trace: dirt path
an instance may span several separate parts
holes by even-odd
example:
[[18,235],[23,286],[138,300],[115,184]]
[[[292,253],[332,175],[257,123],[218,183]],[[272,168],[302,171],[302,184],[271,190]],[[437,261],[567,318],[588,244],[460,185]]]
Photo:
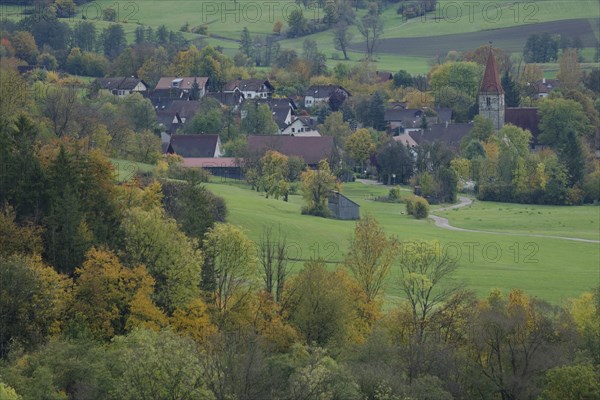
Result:
[[[546,238],[591,243],[596,243],[600,244],[600,240],[585,239],[581,238],[546,235],[521,233],[517,232],[502,232],[460,228],[450,225],[448,219],[431,214],[428,217],[433,220],[436,227],[450,230],[463,232],[478,233],[513,236],[532,237]],[[472,204],[474,201],[467,197],[459,196],[459,203],[457,204],[436,209],[434,212],[439,211],[445,211],[464,207]],[[382,183],[373,180],[363,179],[356,179],[357,182],[369,185],[382,185]],[[402,188],[401,190],[410,191],[410,190]]]
[[[600,243],[600,240],[595,240],[578,238],[547,235],[535,234],[530,234],[514,232],[500,232],[461,228],[450,225],[448,219],[431,214],[430,214],[429,218],[433,220],[436,226],[445,229],[464,232],[479,233],[514,236],[533,237],[547,238],[565,240],[592,243]],[[440,208],[434,211],[445,211],[464,207],[473,203],[473,201],[467,197],[459,196],[459,203],[454,205]]]

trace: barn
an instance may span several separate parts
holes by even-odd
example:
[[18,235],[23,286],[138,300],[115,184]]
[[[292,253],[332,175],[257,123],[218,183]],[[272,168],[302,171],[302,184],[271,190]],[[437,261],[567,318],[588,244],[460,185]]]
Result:
[[328,207],[333,217],[337,219],[346,220],[358,220],[360,217],[360,206],[356,203],[337,191],[331,191],[328,197]]

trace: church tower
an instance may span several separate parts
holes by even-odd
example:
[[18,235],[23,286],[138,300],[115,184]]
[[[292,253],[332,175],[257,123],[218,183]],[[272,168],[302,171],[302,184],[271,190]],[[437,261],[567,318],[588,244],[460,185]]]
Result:
[[491,120],[493,124],[494,129],[498,130],[503,127],[505,119],[505,106],[504,91],[500,82],[495,58],[491,46],[490,48],[485,71],[481,87],[479,93],[479,114]]

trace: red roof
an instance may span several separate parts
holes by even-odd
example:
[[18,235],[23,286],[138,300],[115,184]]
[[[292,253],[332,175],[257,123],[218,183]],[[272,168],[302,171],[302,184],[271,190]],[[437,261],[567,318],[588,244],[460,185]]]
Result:
[[301,156],[308,165],[315,165],[324,159],[329,160],[335,153],[335,146],[333,137],[327,136],[310,137],[296,136],[269,135],[264,136],[252,135],[248,137],[248,150],[250,154],[263,154],[270,150],[275,150],[287,156]]
[[490,45],[489,54],[483,79],[482,84],[480,90],[481,93],[492,94],[504,94],[504,92],[500,81],[495,58],[492,49]]
[[532,107],[525,107],[513,108],[507,107],[505,110],[505,123],[509,123],[518,127],[529,130],[532,134],[535,143],[535,141],[539,133],[539,129],[540,117],[538,113],[538,108]]
[[227,168],[238,167],[238,159],[231,157],[224,157],[220,158],[183,158],[183,167],[190,167],[199,168],[197,167],[206,168]]

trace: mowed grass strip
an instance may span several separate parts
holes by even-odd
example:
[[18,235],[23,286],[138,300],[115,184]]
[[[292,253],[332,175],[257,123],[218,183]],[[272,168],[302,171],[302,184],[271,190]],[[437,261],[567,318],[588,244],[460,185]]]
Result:
[[[439,240],[443,252],[458,260],[460,266],[455,275],[456,280],[463,282],[479,296],[485,296],[491,289],[498,288],[505,290],[518,287],[530,294],[557,304],[568,298],[577,296],[599,284],[600,245],[545,238],[532,238],[516,235],[496,235],[450,231],[435,227],[430,220],[417,220],[405,215],[405,205],[376,202],[368,199],[386,194],[390,188],[353,183],[345,186],[344,193],[361,205],[361,214],[369,212],[377,219],[388,234],[395,235],[402,241]],[[287,237],[290,257],[301,259],[321,257],[329,261],[340,262],[344,259],[354,227],[354,221],[341,221],[301,215],[300,210],[304,200],[299,196],[290,196],[290,202],[265,198],[262,194],[236,185],[211,183],[206,186],[215,193],[225,198],[229,211],[228,221],[243,227],[251,239],[258,241],[264,226],[280,227]],[[398,267],[394,266],[388,284],[386,306],[390,306],[403,297],[397,284]],[[595,210],[590,207],[582,207],[582,216],[588,211],[592,216]],[[519,209],[519,205],[503,204],[502,207]],[[296,271],[302,267],[302,262],[296,262],[293,267]],[[531,226],[541,222],[535,218],[531,218]],[[494,211],[491,207],[487,214],[491,217]],[[577,210],[576,206],[564,209]],[[543,231],[544,225],[535,229]],[[570,234],[577,234],[575,227]],[[496,209],[495,214],[504,214]]]

